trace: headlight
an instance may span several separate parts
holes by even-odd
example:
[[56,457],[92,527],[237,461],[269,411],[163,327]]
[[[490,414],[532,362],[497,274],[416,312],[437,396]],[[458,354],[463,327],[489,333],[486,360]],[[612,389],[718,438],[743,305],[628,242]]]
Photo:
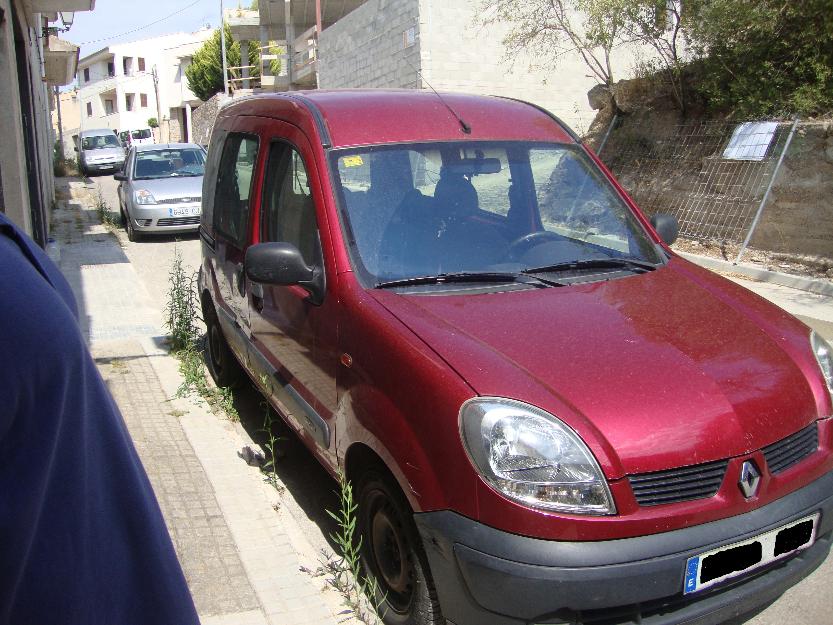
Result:
[[829,391],[833,394],[833,347],[819,335],[815,331],[811,331],[810,340],[813,352],[820,367],[827,386]]
[[530,507],[570,513],[596,515],[614,514],[616,510],[606,481],[598,464],[587,446],[571,428],[549,413],[518,401],[500,398],[475,398],[464,403],[460,412],[462,440],[471,460],[477,470],[494,489],[507,497]]
[[157,203],[152,193],[144,189],[140,189],[135,192],[134,196],[137,204],[144,205],[156,204]]

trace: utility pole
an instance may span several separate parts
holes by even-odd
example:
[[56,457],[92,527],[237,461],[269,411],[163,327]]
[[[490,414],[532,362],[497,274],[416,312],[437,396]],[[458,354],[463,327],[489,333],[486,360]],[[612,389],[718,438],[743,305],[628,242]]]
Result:
[[223,4],[223,0],[220,0],[220,12],[221,22],[220,26],[221,36],[221,45],[222,63],[223,73],[224,93],[227,98],[229,95],[229,89],[227,65],[225,29]]
[[60,90],[59,86],[55,86],[54,90],[56,101],[58,128],[58,137],[60,156],[62,160],[66,158],[63,131],[62,116],[61,105]]
[[165,137],[163,135],[163,126],[162,111],[159,93],[159,83],[157,67],[155,64],[152,68],[152,74],[154,86],[157,109],[157,120],[160,137],[160,143],[166,143]]

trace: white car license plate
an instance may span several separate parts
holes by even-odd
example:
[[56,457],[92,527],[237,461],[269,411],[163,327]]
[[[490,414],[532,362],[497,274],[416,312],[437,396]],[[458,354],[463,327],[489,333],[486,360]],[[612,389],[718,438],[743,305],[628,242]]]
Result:
[[702,553],[687,560],[683,594],[694,593],[724,581],[765,566],[811,546],[815,539],[819,513],[812,515],[759,535],[753,538]]
[[184,207],[169,207],[169,217],[178,217],[193,216],[200,215],[201,210],[201,206],[188,206]]

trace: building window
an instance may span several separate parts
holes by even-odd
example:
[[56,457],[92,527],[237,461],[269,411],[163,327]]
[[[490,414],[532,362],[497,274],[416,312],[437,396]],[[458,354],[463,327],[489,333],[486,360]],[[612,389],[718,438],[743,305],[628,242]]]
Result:
[[107,67],[107,72],[109,77],[111,77],[115,76],[115,66],[114,62],[108,62]]
[[125,94],[125,105],[126,111],[134,111],[134,106],[135,94],[131,94],[127,93],[129,94]]
[[142,93],[141,95],[140,93],[140,104],[142,108],[147,108],[148,106],[148,98],[147,94]]
[[123,57],[123,73],[126,77],[132,75],[133,71],[133,61],[132,57]]
[[92,108],[92,104],[91,102],[87,102],[86,104],[86,108],[87,116],[90,117],[92,116],[93,112]]
[[138,61],[138,69],[141,73],[145,71],[145,59],[139,56]]
[[89,68],[85,68],[83,72],[84,78],[84,82],[86,83],[90,82],[90,70]]
[[104,102],[105,114],[108,115],[112,114],[115,112],[114,101],[111,99],[105,99]]

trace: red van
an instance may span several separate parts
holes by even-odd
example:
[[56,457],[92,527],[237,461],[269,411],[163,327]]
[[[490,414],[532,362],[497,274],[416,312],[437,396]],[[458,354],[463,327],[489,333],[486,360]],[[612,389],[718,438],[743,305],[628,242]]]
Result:
[[567,126],[539,107],[508,99],[424,92],[374,90],[275,94],[243,98],[222,109],[213,131],[203,189],[201,299],[208,330],[208,367],[219,385],[234,384],[243,370],[255,380],[268,377],[267,397],[330,472],[344,471],[356,491],[364,566],[378,580],[384,622],[391,624],[652,623],[717,624],[767,604],[818,566],[828,554],[833,532],[833,357],[830,346],[797,319],[744,289],[676,256],[668,247],[676,235],[676,220],[666,215],[647,220],[596,157]]

